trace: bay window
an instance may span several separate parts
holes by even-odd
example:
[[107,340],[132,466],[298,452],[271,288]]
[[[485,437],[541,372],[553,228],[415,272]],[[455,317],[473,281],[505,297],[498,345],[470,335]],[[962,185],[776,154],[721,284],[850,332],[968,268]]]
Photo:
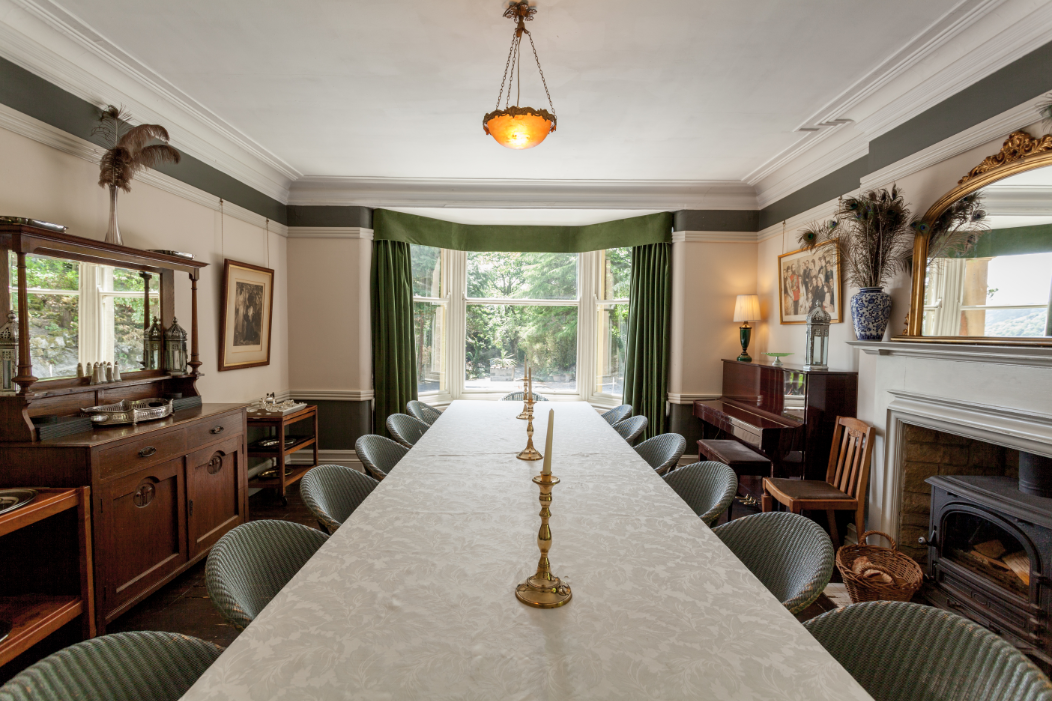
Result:
[[419,393],[425,400],[439,403],[460,398],[493,398],[521,389],[526,365],[532,367],[535,389],[553,398],[581,399],[607,405],[620,404],[624,378],[631,248],[579,253],[495,252],[462,252],[412,245],[414,324]]

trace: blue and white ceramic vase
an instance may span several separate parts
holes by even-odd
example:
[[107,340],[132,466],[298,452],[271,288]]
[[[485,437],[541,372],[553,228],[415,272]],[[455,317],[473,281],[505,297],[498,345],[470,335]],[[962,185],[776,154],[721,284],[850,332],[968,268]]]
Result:
[[857,339],[861,341],[882,341],[889,322],[892,304],[891,294],[886,293],[879,287],[866,287],[860,289],[858,293],[851,298],[850,307],[855,331]]

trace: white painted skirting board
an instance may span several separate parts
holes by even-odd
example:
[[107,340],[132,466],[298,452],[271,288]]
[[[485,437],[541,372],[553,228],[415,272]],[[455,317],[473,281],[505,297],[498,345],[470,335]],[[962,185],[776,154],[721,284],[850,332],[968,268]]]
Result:
[[299,390],[288,390],[289,396],[301,400],[306,400],[325,401],[329,400],[338,401],[366,401],[374,399],[375,394],[374,390],[317,390],[307,389]]
[[690,243],[757,243],[757,232],[724,232],[708,231],[704,232],[698,231],[677,231],[672,233],[672,242],[675,243],[685,242]]
[[717,394],[695,394],[673,393],[668,393],[667,400],[670,404],[690,404],[696,401],[706,401],[718,399],[721,395]]
[[[337,464],[364,472],[363,464],[356,454],[355,450],[319,450],[319,464]],[[295,465],[310,464],[313,459],[312,451],[304,450],[296,453],[290,456],[289,463]]]
[[288,227],[288,238],[293,239],[362,239],[373,240],[373,230],[362,227]]
[[[105,149],[4,105],[0,104],[0,127],[14,133],[94,164],[98,163]],[[220,198],[152,169],[147,169],[136,175],[136,182],[145,183],[163,191],[212,210],[264,229],[269,228],[269,232],[282,236],[288,236],[288,227],[227,201],[220,204]]]
[[1052,366],[1052,347],[1027,347],[898,342],[875,342],[847,341],[848,345],[857,348],[870,355],[893,355],[964,362],[990,363],[1003,365]]
[[898,537],[898,519],[901,507],[903,471],[901,467],[905,449],[905,426],[910,424],[1042,455],[1052,455],[1052,415],[919,394],[902,390],[889,390],[894,397],[888,408],[883,509],[881,513],[882,530]]

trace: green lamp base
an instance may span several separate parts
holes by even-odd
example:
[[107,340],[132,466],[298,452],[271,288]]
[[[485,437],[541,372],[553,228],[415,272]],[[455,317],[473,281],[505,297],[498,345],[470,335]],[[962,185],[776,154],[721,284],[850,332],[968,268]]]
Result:
[[742,354],[736,359],[741,362],[751,362],[752,358],[747,351],[751,338],[751,333],[752,329],[747,322],[739,328],[740,334],[740,341],[742,349]]

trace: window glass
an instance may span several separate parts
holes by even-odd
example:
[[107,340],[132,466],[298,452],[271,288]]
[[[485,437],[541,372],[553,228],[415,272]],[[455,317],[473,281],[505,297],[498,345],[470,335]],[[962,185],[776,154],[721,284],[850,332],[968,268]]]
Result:
[[523,389],[521,380],[527,363],[532,368],[534,391],[560,391],[571,392],[576,390],[577,328],[578,310],[577,306],[549,306],[494,304],[468,304],[467,309],[466,331],[465,390],[510,392]]
[[468,252],[467,257],[467,294],[469,298],[498,299],[531,299],[572,300],[577,299],[578,268],[578,255],[573,253],[538,253]]
[[629,295],[631,272],[632,250],[629,246],[599,251],[600,261],[599,271],[600,278],[599,299],[627,299]]
[[410,246],[411,255],[413,291],[414,296],[420,297],[437,298],[445,296],[442,288],[441,249],[414,244]]
[[415,351],[417,362],[418,393],[438,392],[445,388],[444,371],[445,306],[440,303],[416,301],[414,305],[414,338],[416,345]]
[[[138,271],[112,268],[112,277],[103,277],[104,284],[108,284],[114,292],[131,293],[127,295],[113,295],[103,294],[102,302],[104,311],[108,316],[109,309],[105,305],[112,305],[113,323],[113,357],[111,361],[119,364],[123,373],[142,369],[142,365],[145,336],[144,324],[145,301],[143,293],[145,289],[144,280]],[[152,275],[150,281],[151,305],[151,316],[159,315],[159,275]],[[104,287],[103,292],[109,292]]]
[[[75,376],[78,359],[79,312],[79,263],[40,256],[26,255],[27,296],[30,334],[30,353],[34,376],[42,379]],[[9,263],[11,290],[11,304],[17,308],[17,279],[16,257],[9,253]]]

